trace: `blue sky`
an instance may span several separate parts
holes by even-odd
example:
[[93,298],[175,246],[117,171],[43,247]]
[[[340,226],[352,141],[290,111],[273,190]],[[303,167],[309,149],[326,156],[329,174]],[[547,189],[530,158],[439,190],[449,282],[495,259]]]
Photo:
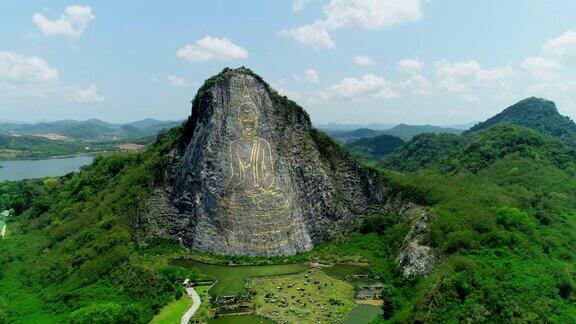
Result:
[[576,118],[576,1],[497,0],[471,1],[451,0],[368,0],[222,1],[121,1],[101,0],[97,1],[2,1],[0,6],[0,120],[26,121],[100,118],[108,121],[122,122],[151,117],[161,119],[183,119],[190,114],[190,102],[202,81],[226,67],[248,66],[262,76],[278,90],[298,102],[307,109],[316,123],[336,122],[347,123],[391,122],[449,124],[481,120],[528,96],[544,97],[555,101],[563,114]]

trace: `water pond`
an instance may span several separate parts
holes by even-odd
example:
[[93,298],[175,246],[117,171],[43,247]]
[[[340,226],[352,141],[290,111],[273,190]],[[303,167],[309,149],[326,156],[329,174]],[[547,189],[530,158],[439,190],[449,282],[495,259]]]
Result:
[[258,315],[236,315],[234,316],[226,316],[215,318],[208,319],[208,324],[274,324],[275,322],[265,318]]
[[323,269],[323,271],[327,274],[337,279],[344,280],[347,276],[356,275],[369,275],[371,272],[369,265],[345,264],[337,264]]
[[57,177],[65,175],[69,173],[78,171],[81,167],[92,163],[94,157],[90,156],[84,155],[65,158],[59,158],[40,160],[27,160],[5,161],[0,161],[0,182],[5,181],[17,181],[27,179],[34,179],[48,177]]

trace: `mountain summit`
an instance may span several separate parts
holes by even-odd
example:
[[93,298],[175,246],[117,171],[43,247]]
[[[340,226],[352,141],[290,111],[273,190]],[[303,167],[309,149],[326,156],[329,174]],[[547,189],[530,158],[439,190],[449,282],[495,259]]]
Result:
[[576,149],[576,125],[570,118],[561,115],[558,111],[554,102],[539,98],[533,97],[523,100],[507,108],[500,113],[483,122],[479,123],[465,133],[473,132],[488,128],[501,123],[506,123],[518,125],[534,129],[557,138]]
[[192,115],[186,123],[180,151],[174,153],[164,184],[160,185],[153,196],[151,209],[156,215],[148,216],[157,224],[158,232],[180,239],[184,244],[197,250],[236,255],[285,255],[311,249],[313,245],[329,237],[349,231],[369,212],[386,212],[392,208],[387,202],[392,192],[376,172],[365,168],[324,134],[312,129],[308,115],[300,106],[275,92],[259,77],[246,68],[228,69],[208,80],[200,89],[193,103]]

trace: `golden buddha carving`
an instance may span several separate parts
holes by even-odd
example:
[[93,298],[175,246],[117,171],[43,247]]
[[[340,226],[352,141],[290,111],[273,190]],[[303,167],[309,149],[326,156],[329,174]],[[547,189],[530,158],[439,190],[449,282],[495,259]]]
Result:
[[[259,136],[260,120],[259,110],[247,94],[244,94],[238,109],[236,122],[240,135],[238,139],[231,141],[229,147],[230,179],[221,196],[221,201],[224,208],[228,213],[239,221],[246,216],[252,218],[268,218],[286,213],[290,206],[290,200],[285,192],[276,185],[275,178],[274,162],[270,143],[265,139]],[[276,224],[268,223],[260,226],[262,234],[284,227],[290,224]]]

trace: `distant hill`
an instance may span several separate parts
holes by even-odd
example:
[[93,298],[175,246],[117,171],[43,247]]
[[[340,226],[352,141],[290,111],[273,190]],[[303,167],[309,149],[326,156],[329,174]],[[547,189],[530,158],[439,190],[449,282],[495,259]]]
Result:
[[349,131],[357,129],[366,129],[381,130],[385,130],[389,129],[393,127],[398,124],[390,123],[371,123],[363,125],[364,124],[350,124],[328,123],[323,124],[317,124],[313,126],[318,129],[322,130],[326,132],[341,131]]
[[400,124],[386,130],[378,130],[367,128],[361,128],[350,131],[326,131],[328,135],[341,144],[349,143],[362,138],[370,138],[382,135],[391,135],[400,138],[405,141],[410,139],[415,136],[424,133],[433,133],[438,134],[442,133],[459,134],[463,132],[463,129],[449,128],[431,125],[414,125]]
[[472,122],[457,124],[444,125],[441,127],[449,128],[465,130],[467,130],[474,126],[479,122],[477,121],[473,122]]
[[124,125],[133,127],[139,129],[146,129],[146,128],[162,126],[169,125],[178,125],[182,123],[182,121],[166,121],[158,120],[150,118],[145,119],[128,123],[124,124]]
[[359,139],[376,137],[377,136],[382,135],[382,131],[372,129],[364,128],[361,128],[350,131],[325,131],[330,137],[338,142],[342,143],[346,143],[354,141]]
[[[521,101],[505,109],[500,113],[483,122],[479,123],[459,136],[444,134],[440,135],[424,134],[416,136],[390,155],[385,157],[381,165],[388,168],[406,172],[421,170],[433,166],[440,166],[444,167],[456,163],[461,163],[465,160],[470,160],[470,152],[478,152],[475,158],[477,164],[488,163],[495,158],[494,155],[500,155],[511,152],[511,150],[521,150],[537,145],[544,140],[534,134],[542,133],[561,141],[572,148],[576,148],[576,125],[570,118],[560,115],[552,101],[532,97]],[[467,165],[468,169],[476,170],[481,167],[477,165]],[[527,128],[538,132],[527,132]]]
[[345,145],[345,147],[349,148],[352,153],[359,158],[365,160],[379,160],[386,155],[392,152],[404,144],[403,140],[395,136],[385,134],[374,137],[363,138],[353,141]]
[[151,119],[147,119],[125,124],[113,124],[97,119],[90,119],[85,121],[69,120],[64,120],[49,122],[43,122],[35,124],[26,124],[0,123],[0,134],[36,135],[41,134],[56,134],[64,136],[73,140],[93,140],[97,141],[135,139],[146,137],[154,137],[160,130],[171,128],[180,125],[182,121],[162,121]]
[[382,133],[399,137],[404,140],[408,140],[413,137],[420,134],[425,133],[433,133],[438,134],[442,133],[459,134],[464,131],[461,129],[451,128],[447,128],[439,126],[429,125],[414,125],[400,124],[390,129],[382,132]]
[[23,159],[33,159],[67,155],[82,153],[107,152],[117,150],[116,144],[109,142],[92,142],[80,141],[58,140],[52,140],[35,136],[20,136],[0,135],[0,161],[4,160]]
[[576,125],[570,118],[563,116],[558,112],[554,102],[539,98],[532,97],[521,101],[507,108],[500,113],[487,120],[476,125],[466,132],[470,133],[489,128],[497,124],[506,123],[519,125],[534,129],[559,139],[570,146],[576,148]]
[[425,133],[415,136],[405,144],[399,148],[392,154],[387,156],[382,160],[380,165],[386,168],[393,169],[398,171],[407,172],[415,171],[426,168],[437,163],[441,159],[453,150],[458,148],[463,145],[464,139],[460,136],[455,134],[441,133],[443,134]]

